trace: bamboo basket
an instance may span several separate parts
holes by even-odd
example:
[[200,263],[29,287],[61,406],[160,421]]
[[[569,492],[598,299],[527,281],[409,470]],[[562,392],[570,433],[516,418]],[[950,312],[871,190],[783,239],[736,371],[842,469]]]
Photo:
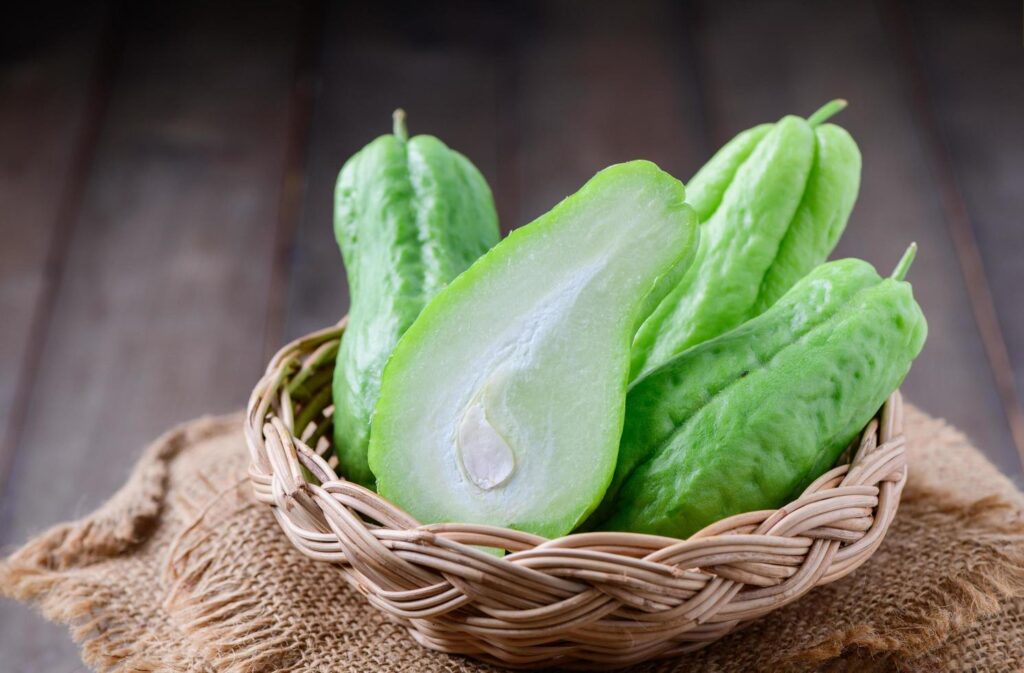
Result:
[[[244,429],[251,454],[250,478],[258,500],[270,506],[281,527],[296,548],[308,557],[337,564],[344,578],[371,603],[400,624],[424,647],[515,668],[559,667],[612,669],[699,649],[748,622],[796,600],[815,587],[835,581],[857,569],[876,551],[895,515],[907,474],[901,395],[895,391],[841,463],[810,485],[798,499],[778,510],[750,512],[722,520],[684,540],[641,534],[609,532],[571,534],[554,540],[494,526],[455,523],[423,525],[376,493],[337,476],[331,445],[331,386],[334,363],[345,322],[296,340],[278,351],[251,395]],[[501,547],[509,553],[500,558],[477,547]]]

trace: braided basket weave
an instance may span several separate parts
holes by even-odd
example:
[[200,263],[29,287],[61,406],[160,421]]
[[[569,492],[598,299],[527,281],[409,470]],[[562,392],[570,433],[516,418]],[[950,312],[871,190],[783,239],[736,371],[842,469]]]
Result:
[[[906,478],[902,401],[898,390],[865,429],[853,455],[810,485],[801,497],[781,509],[737,515],[707,527],[686,540],[631,533],[605,532],[574,534],[551,540],[513,530],[477,524],[422,524],[372,491],[336,476],[331,446],[331,386],[334,364],[345,321],[339,325],[296,340],[276,353],[249,401],[245,432],[252,459],[250,474],[257,498],[271,507],[284,532],[299,551],[312,558],[337,563],[347,581],[388,616],[405,626],[418,642],[431,649],[467,655],[509,667],[616,668],[694,650],[716,640],[740,625],[800,598],[813,587],[834,581],[857,569],[877,549],[893,519]],[[506,548],[508,555],[499,558],[474,547]]]

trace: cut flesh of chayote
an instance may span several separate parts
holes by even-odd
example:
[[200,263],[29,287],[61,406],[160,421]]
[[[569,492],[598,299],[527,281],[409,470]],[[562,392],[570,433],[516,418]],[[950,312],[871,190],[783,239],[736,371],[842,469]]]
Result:
[[387,365],[371,429],[369,459],[379,492],[423,522],[466,522],[494,524],[552,537],[570,532],[599,503],[614,470],[623,418],[631,342],[639,325],[686,269],[697,241],[696,217],[684,200],[683,185],[648,161],[636,161],[603,169],[580,190],[534,222],[511,234],[437,295],[401,339]]

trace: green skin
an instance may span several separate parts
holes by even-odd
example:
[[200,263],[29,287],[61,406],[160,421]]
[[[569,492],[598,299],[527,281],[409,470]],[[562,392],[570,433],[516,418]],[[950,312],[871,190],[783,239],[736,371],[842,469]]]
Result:
[[338,176],[335,195],[335,234],[345,263],[351,298],[348,322],[336,361],[333,385],[334,417],[334,444],[344,474],[352,480],[372,487],[373,477],[366,460],[371,416],[379,395],[381,374],[393,348],[430,299],[500,239],[494,201],[484,178],[468,159],[432,136],[407,137],[400,111],[395,118],[395,134],[379,137],[348,160]]
[[[498,525],[546,536],[562,535],[573,529],[597,506],[613,474],[622,428],[631,342],[639,325],[684,272],[696,247],[698,225],[681,183],[649,162],[635,161],[606,168],[545,215],[512,233],[439,294],[402,338],[384,372],[381,394],[373,420],[369,456],[379,493],[425,523],[453,521]],[[480,466],[506,465],[482,482]],[[477,462],[483,446],[500,449]],[[490,430],[480,432],[482,416]]]
[[861,158],[857,146],[845,129],[822,122],[846,104],[835,100],[807,120],[789,115],[775,124],[759,125],[740,134],[724,147],[697,173],[687,186],[688,197],[702,223],[701,240],[694,265],[638,332],[633,347],[631,370],[633,379],[690,347],[723,333],[758,315],[777,301],[794,283],[826,259],[844,229],[859,189]]
[[908,283],[901,281],[913,252],[912,248],[892,278],[881,279],[868,263],[850,259],[823,264],[800,281],[772,308],[735,330],[686,351],[635,382],[628,393],[626,419],[615,477],[589,527],[684,537],[730,515],[782,506],[830,467],[902,381],[924,343],[928,327]]

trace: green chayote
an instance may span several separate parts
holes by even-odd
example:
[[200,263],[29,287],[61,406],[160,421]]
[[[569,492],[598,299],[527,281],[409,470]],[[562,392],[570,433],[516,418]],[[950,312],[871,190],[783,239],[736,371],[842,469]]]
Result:
[[844,228],[859,190],[861,159],[857,145],[846,131],[835,125],[821,123],[846,104],[835,100],[807,119],[788,115],[775,124],[759,125],[740,134],[724,147],[687,183],[688,198],[702,223],[700,244],[693,266],[637,333],[633,346],[631,376],[635,378],[682,351],[725,332],[760,314],[780,298],[794,283],[828,257]]
[[546,536],[567,534],[595,509],[612,477],[619,445],[628,380],[630,342],[638,326],[687,267],[696,246],[699,226],[680,182],[648,161],[634,161],[606,168],[547,213],[509,235],[433,299],[398,344],[384,371],[380,397],[373,417],[369,456],[379,493],[424,523],[455,521],[499,525]]
[[348,160],[339,173],[335,194],[334,230],[345,263],[351,299],[347,328],[338,353],[333,384],[334,420],[334,445],[345,476],[364,485],[374,483],[366,458],[371,415],[378,398],[382,371],[396,343],[430,299],[500,239],[493,198],[484,178],[468,159],[432,136],[407,137],[401,112],[396,113],[395,134],[379,137]]
[[867,262],[849,259],[823,264],[795,284],[773,307],[738,328],[689,349],[634,382],[627,396],[626,417],[615,474],[603,501],[589,523],[591,527],[685,537],[715,521],[737,513],[780,507],[834,463],[903,379],[923,345],[928,328],[909,284],[901,280],[914,254],[911,247],[892,278],[882,279]]

